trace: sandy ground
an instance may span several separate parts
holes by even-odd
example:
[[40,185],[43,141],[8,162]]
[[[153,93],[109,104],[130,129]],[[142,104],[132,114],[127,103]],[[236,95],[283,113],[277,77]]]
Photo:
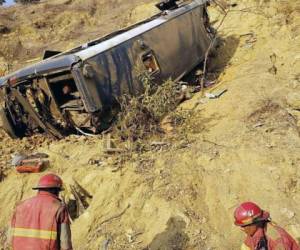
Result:
[[154,0],[144,0],[140,1],[136,0],[125,1],[113,0],[110,1],[106,0],[51,0],[38,4],[26,6],[15,6],[0,9],[0,75],[19,68],[26,64],[30,64],[41,59],[44,50],[56,50],[60,51],[69,49],[109,33],[115,30],[120,29],[144,19],[158,12],[153,4],[149,4]]
[[[208,91],[214,93],[220,90],[228,90],[218,99],[202,98],[201,93],[195,94],[192,99],[185,102],[178,108],[178,112],[186,116],[184,123],[175,127],[174,133],[150,139],[144,142],[147,147],[153,140],[167,143],[164,147],[150,147],[142,153],[130,152],[113,155],[108,155],[103,152],[104,137],[88,138],[72,136],[61,141],[53,141],[39,137],[13,141],[1,134],[1,167],[6,168],[11,153],[17,150],[37,151],[49,153],[51,165],[48,170],[61,174],[66,184],[66,191],[63,195],[67,201],[74,198],[70,194],[70,186],[75,180],[94,197],[85,199],[89,204],[88,209],[72,223],[74,249],[106,249],[102,247],[108,242],[109,249],[149,249],[153,250],[194,249],[238,249],[244,235],[233,224],[233,210],[242,201],[251,200],[259,203],[264,208],[270,211],[273,219],[284,227],[296,238],[300,241],[300,140],[299,135],[300,101],[299,10],[296,1],[252,1],[239,1],[237,6],[232,8],[219,32],[221,39],[217,54],[210,65],[210,71],[219,72],[218,83]],[[40,175],[20,175],[11,170],[6,170],[6,177],[0,184],[0,238],[6,250],[5,240],[9,219],[17,202],[34,194],[30,189],[37,181]],[[211,15],[216,27],[222,18],[222,14],[215,8],[211,8]],[[139,6],[136,13],[144,13],[144,8]],[[98,162],[99,166],[91,164],[91,160]]]

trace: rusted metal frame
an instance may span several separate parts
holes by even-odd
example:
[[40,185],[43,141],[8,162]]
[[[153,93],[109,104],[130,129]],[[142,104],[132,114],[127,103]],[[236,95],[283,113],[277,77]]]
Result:
[[[49,86],[50,84],[45,76],[44,78],[40,79],[37,83],[42,90],[46,91],[46,92],[53,101],[53,106],[57,114],[51,114],[55,116],[53,117],[56,118],[55,115],[58,115],[60,119],[64,119],[63,115],[57,103],[54,95],[52,90],[50,86]],[[41,83],[39,82],[42,81]],[[50,105],[52,105],[51,103]]]
[[77,64],[73,66],[72,70],[72,74],[74,78],[75,83],[79,92],[82,96],[82,98],[81,98],[84,104],[85,108],[88,113],[92,113],[97,111],[99,110],[95,105],[93,101],[91,100],[89,92],[86,86],[85,85],[85,81],[82,75],[80,64]]
[[75,188],[71,185],[70,187],[71,191],[75,198],[76,204],[76,216],[78,217],[82,214],[84,213],[85,209],[83,202],[82,203],[80,195],[77,192]]
[[[46,76],[50,74],[55,74],[63,71],[70,70],[72,65],[80,61],[80,58],[79,58],[74,55],[66,55],[63,57],[59,58],[51,58],[47,59],[35,64],[21,69],[3,77],[0,77],[0,88],[4,85],[9,84],[12,86],[16,86],[25,81],[27,81],[33,78]],[[14,81],[12,84],[12,80]]]
[[70,71],[67,75],[67,73],[62,75],[51,78],[47,81],[49,81],[49,83],[53,83],[54,82],[66,80],[73,79],[71,74]]
[[31,106],[28,102],[22,95],[18,90],[12,88],[11,91],[11,93],[17,100],[22,106],[23,108],[34,120],[44,131],[60,139],[63,137],[61,133],[53,126],[48,122],[43,120]]
[[14,125],[15,124],[11,124],[10,120],[12,120],[9,114],[6,113],[9,112],[6,108],[0,108],[0,119],[2,119],[2,126],[9,135],[11,137],[14,139],[18,138]]
[[13,113],[11,109],[12,103],[10,99],[9,100],[8,95],[9,94],[5,93],[4,101],[6,105],[5,109],[7,109],[7,111],[8,111],[14,126],[17,126],[17,122],[15,120],[15,116],[14,118]]

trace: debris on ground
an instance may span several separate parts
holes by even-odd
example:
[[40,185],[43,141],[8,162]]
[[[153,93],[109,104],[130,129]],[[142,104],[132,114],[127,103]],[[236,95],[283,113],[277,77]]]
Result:
[[123,152],[126,150],[119,148],[117,148],[111,137],[111,136],[110,132],[109,134],[105,135],[104,136],[103,152],[108,154],[119,153]]
[[243,47],[247,49],[253,48],[256,42],[257,42],[257,38],[255,33],[253,32],[249,32],[251,33],[248,33],[240,35],[241,42],[245,43],[244,44]]
[[224,90],[220,90],[213,93],[210,93],[206,92],[205,95],[207,98],[212,99],[216,99],[220,97],[225,93],[227,92],[227,89],[222,89]]
[[68,207],[70,212],[70,215],[72,219],[76,219],[77,218],[84,213],[87,208],[88,208],[91,201],[93,197],[92,195],[88,193],[88,191],[83,188],[74,178],[73,180],[73,184],[72,184],[69,186],[71,194],[73,195],[73,199],[70,199],[68,203]]
[[49,160],[46,158],[50,157],[47,154],[39,153],[29,155],[21,154],[17,153],[12,156],[12,161],[11,163],[14,168],[15,166],[16,171],[20,173],[38,173],[44,170],[48,165],[49,167]]

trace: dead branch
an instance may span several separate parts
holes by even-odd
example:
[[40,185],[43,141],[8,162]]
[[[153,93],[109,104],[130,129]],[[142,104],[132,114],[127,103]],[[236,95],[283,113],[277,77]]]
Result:
[[95,238],[99,235],[98,234],[101,230],[101,226],[106,223],[112,220],[119,218],[123,215],[124,215],[126,211],[130,208],[131,205],[129,203],[126,208],[119,213],[104,220],[99,224],[93,235],[88,241],[87,245]]
[[220,7],[221,10],[225,13],[226,13],[227,5],[227,3],[221,0],[222,1],[218,0],[212,0],[212,2],[216,4],[216,5]]
[[217,33],[220,28],[223,24],[227,16],[228,16],[229,11],[230,10],[226,11],[220,23],[216,29],[214,36],[205,54],[205,58],[203,68],[203,72],[200,83],[201,88],[201,92],[202,98],[204,95],[204,82],[206,74],[207,68],[207,63],[209,54],[215,43],[217,38]]
[[101,229],[100,227],[104,224],[112,220],[116,219],[120,217],[129,209],[131,205],[129,203],[126,208],[122,211],[119,213],[115,215],[110,217],[110,218],[103,220],[99,225],[96,231],[95,231],[96,233],[100,231]]
[[250,6],[252,7],[247,7],[242,9],[238,9],[232,10],[234,9],[229,10],[229,12],[243,12],[252,14],[257,15],[259,15],[268,19],[272,17],[271,16],[267,14],[258,7],[256,6]]

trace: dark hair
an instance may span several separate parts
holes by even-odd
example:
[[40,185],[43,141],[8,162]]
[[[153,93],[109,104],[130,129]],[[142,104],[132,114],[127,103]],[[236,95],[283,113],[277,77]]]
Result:
[[259,221],[254,224],[258,225],[256,226],[260,228],[264,228],[266,226],[269,221],[267,220],[262,220],[264,221]]
[[253,222],[253,223],[242,226],[240,227],[245,227],[253,225],[255,225],[260,228],[264,228],[267,224],[268,223],[270,222],[270,219],[260,220],[259,219]]
[[58,196],[60,191],[62,190],[59,188],[39,188],[38,191],[50,192],[48,193],[50,193]]

